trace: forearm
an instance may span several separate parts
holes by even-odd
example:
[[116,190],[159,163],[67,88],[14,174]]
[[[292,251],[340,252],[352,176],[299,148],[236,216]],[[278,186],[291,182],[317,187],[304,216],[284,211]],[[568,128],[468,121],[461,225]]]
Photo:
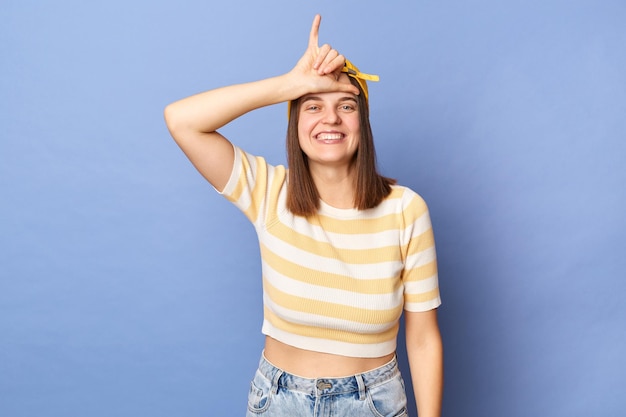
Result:
[[412,383],[419,417],[440,417],[443,391],[443,349],[441,336],[436,317],[436,310],[422,313],[411,313],[405,312],[406,336],[406,344]]
[[168,126],[172,131],[183,129],[201,133],[208,133],[213,132],[246,113],[259,108],[293,99],[298,97],[302,88],[292,81],[293,77],[288,74],[253,82],[222,87],[191,96],[171,104],[166,109],[165,115]]
[[441,408],[443,385],[443,360],[442,347],[440,343],[413,349],[408,349],[412,381],[419,417],[439,417],[441,414]]

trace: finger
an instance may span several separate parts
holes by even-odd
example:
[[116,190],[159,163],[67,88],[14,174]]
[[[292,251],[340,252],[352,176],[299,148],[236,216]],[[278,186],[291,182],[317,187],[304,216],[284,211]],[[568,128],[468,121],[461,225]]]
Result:
[[332,50],[331,46],[327,44],[325,44],[320,47],[319,47],[314,63],[313,68],[318,70],[318,74],[323,74],[323,71],[319,68],[323,68],[322,64],[326,61],[327,56]]
[[344,61],[343,57],[339,55],[338,50],[332,49],[325,55],[324,59],[320,65],[318,72],[321,74],[328,74],[333,72],[338,69],[338,66],[342,66]]
[[321,17],[318,13],[314,18],[311,29],[309,38],[309,42],[308,46],[314,50],[317,50],[318,46],[319,38],[319,30],[321,19]]
[[360,95],[360,90],[355,86],[350,83],[336,81],[333,86],[333,90],[335,91],[349,93],[356,95]]

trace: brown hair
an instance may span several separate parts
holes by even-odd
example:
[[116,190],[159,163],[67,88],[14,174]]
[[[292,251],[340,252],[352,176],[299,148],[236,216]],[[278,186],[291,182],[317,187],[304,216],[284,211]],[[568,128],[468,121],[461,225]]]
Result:
[[[391,185],[397,182],[393,179],[379,175],[377,168],[375,147],[369,117],[369,108],[367,100],[356,80],[349,76],[350,82],[362,91],[357,97],[361,137],[353,162],[356,173],[354,206],[359,210],[363,210],[376,207],[391,191]],[[307,216],[314,215],[320,208],[320,197],[310,172],[307,155],[303,152],[299,144],[298,129],[300,98],[291,102],[286,144],[287,148],[287,157],[289,169],[287,191],[287,208],[296,215]]]

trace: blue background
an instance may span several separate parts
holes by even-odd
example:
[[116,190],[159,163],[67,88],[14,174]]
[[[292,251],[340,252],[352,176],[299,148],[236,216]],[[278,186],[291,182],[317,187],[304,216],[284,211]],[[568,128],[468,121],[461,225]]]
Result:
[[[619,416],[626,407],[626,302],[626,214],[626,3],[621,0],[495,0],[316,2],[282,1],[43,1],[3,0],[0,6],[0,415],[8,417],[127,416],[243,416],[249,382],[262,349],[259,261],[256,237],[246,218],[203,181],[169,137],[161,115],[166,103],[210,88],[277,75],[290,69],[304,50],[313,14],[322,13],[321,42],[331,43],[366,72],[380,74],[381,82],[370,85],[372,120],[382,171],[422,194],[430,206],[437,241],[443,301],[439,317],[446,351],[444,416]],[[222,133],[247,150],[264,155],[273,163],[284,163],[286,106],[278,105],[249,114],[225,128]]]

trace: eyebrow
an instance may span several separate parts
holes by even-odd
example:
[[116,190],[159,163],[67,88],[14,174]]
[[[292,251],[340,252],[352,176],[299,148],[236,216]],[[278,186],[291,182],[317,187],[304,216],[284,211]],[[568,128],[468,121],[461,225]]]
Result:
[[[322,101],[322,98],[318,96],[310,95],[311,96],[306,96],[302,99],[301,103],[304,103],[308,101]],[[358,103],[356,98],[352,96],[344,96],[337,101],[341,102],[348,101],[353,101],[354,103]]]

